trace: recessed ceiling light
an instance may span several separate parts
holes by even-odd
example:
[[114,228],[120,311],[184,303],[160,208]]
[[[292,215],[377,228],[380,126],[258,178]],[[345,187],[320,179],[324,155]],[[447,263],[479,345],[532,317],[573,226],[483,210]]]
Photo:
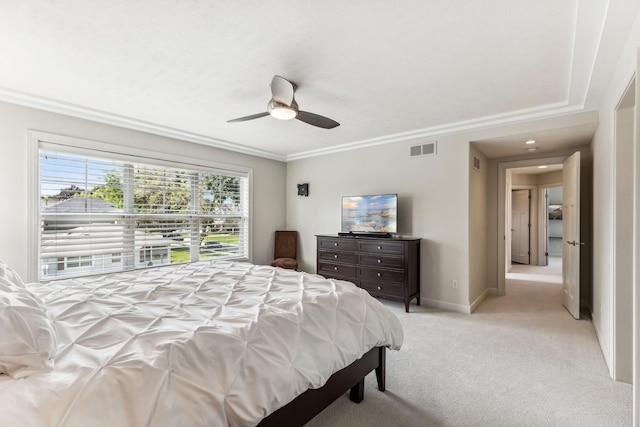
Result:
[[544,169],[548,167],[545,165],[541,165],[537,167],[540,169]]
[[526,143],[525,144],[529,145],[534,144],[537,142],[534,140],[528,140],[524,142]]
[[526,148],[526,151],[528,151],[532,152],[537,150],[539,148],[535,147],[530,147]]

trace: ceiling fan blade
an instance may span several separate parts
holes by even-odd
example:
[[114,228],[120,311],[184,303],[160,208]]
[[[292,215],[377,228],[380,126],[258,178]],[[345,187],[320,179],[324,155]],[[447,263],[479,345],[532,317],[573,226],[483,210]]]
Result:
[[262,112],[264,113],[260,113],[230,120],[227,121],[227,123],[243,122],[267,116],[270,114],[267,112]]
[[296,119],[300,120],[308,124],[318,127],[327,129],[331,129],[336,127],[340,125],[339,123],[329,118],[312,113],[304,111],[299,111]]
[[276,101],[282,104],[289,106],[293,103],[295,88],[293,84],[284,78],[274,74],[271,84],[272,98]]

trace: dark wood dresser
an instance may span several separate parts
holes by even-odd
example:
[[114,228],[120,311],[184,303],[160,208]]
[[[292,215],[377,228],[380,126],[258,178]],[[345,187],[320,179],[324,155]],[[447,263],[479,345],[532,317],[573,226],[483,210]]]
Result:
[[420,238],[402,237],[383,238],[359,236],[317,235],[317,273],[325,277],[350,281],[369,292],[372,296],[385,298],[404,302],[406,311],[409,312],[409,303],[414,297],[420,306]]

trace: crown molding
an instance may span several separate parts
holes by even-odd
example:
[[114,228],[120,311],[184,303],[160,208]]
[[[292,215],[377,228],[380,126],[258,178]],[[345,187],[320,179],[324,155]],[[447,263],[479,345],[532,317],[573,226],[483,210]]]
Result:
[[106,112],[0,87],[0,101],[88,120],[129,129],[205,145],[212,147],[273,160],[285,162],[371,147],[386,144],[410,141],[422,138],[428,138],[511,124],[574,113],[582,111],[583,106],[570,106],[563,102],[501,114],[436,126],[333,146],[320,149],[285,155],[257,149],[220,139]]
[[566,101],[553,104],[501,114],[487,116],[475,119],[436,126],[395,134],[314,150],[297,153],[286,156],[286,162],[320,156],[386,144],[410,141],[423,138],[431,138],[444,135],[466,132],[481,129],[520,123],[540,119],[544,119],[583,111],[583,105],[569,106]]
[[92,121],[170,138],[177,139],[244,154],[280,161],[286,161],[286,157],[282,155],[249,147],[228,141],[153,123],[106,112],[77,105],[34,95],[0,87],[0,101],[6,102],[32,108]]

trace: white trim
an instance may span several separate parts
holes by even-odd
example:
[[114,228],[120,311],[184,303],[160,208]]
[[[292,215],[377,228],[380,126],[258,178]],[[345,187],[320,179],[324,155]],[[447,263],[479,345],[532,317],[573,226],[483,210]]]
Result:
[[613,378],[612,362],[613,358],[607,351],[607,347],[602,337],[602,334],[598,326],[598,322],[591,322],[594,328],[595,333],[600,347],[610,376]]
[[138,131],[200,144],[249,155],[280,161],[286,161],[285,156],[275,153],[261,150],[216,138],[127,117],[77,105],[21,92],[6,88],[0,87],[0,101],[6,102],[55,113]]
[[431,138],[443,135],[481,129],[491,127],[524,122],[532,120],[548,118],[574,113],[583,112],[583,106],[568,106],[566,102],[562,102],[503,114],[494,115],[432,127],[375,138],[314,150],[291,154],[286,156],[286,161],[290,161],[336,153],[391,143],[404,142],[424,138]]
[[[633,426],[640,426],[640,314],[639,310],[640,304],[640,192],[640,110],[637,103],[640,99],[640,83],[636,81],[635,95],[636,101],[635,115],[634,119],[635,125],[633,147],[634,147],[633,166],[633,181],[634,185],[633,196],[634,200],[633,225],[633,296]],[[640,49],[636,49],[634,62],[637,70],[640,63]]]
[[[631,242],[623,240],[627,237],[625,236],[618,240],[621,229],[625,231],[621,234],[626,234],[629,226],[633,227],[633,211],[628,219],[631,224],[619,224],[619,217],[621,200],[619,200],[620,186],[617,172],[621,169],[618,160],[621,151],[621,147],[630,148],[631,159],[630,170],[632,176],[631,191],[633,191],[633,152],[634,136],[632,131],[630,141],[620,136],[621,113],[629,111],[633,114],[633,126],[636,126],[636,119],[634,110],[635,106],[635,92],[630,92],[636,82],[634,77],[628,82],[613,111],[612,142],[610,161],[611,181],[611,190],[612,246],[611,257],[612,311],[613,332],[610,363],[608,365],[612,378],[617,381],[633,382],[633,357],[629,360],[629,351],[622,351],[627,340],[619,338],[619,331],[628,330],[629,326],[633,327],[633,306],[631,305],[631,313],[627,312],[629,307],[625,305],[627,296],[623,294],[624,284],[632,281],[633,273],[633,266],[629,265],[629,278],[624,273],[622,279],[619,275],[620,265],[627,266],[625,262],[621,262],[618,258],[622,248],[626,251],[628,247],[624,243],[630,244],[633,253],[633,235],[630,236]],[[634,105],[626,106],[622,104],[629,93],[633,95]],[[625,376],[629,367],[631,368],[630,376]],[[631,320],[631,324],[621,321],[623,319]],[[604,354],[606,347],[601,345]],[[633,210],[633,202],[630,209]],[[633,256],[629,261],[633,262]],[[633,353],[633,344],[631,349]]]
[[249,187],[248,202],[248,207],[247,205],[249,222],[247,226],[248,227],[249,237],[247,243],[248,247],[248,251],[247,253],[248,257],[247,261],[253,263],[253,246],[254,226],[253,201],[254,195],[253,170],[251,167],[248,171],[247,178]]
[[467,314],[471,314],[471,306],[453,303],[439,300],[424,298],[420,298],[421,305],[442,309],[447,311],[451,311],[456,312]]
[[[30,219],[39,218],[40,189],[39,184],[39,146],[37,137],[32,132],[28,132],[28,142],[27,153],[28,151],[27,166],[28,175],[27,182],[27,187],[28,191],[27,198],[27,210]],[[38,280],[38,267],[40,256],[40,248],[39,244],[40,234],[40,226],[39,221],[31,220],[27,222],[27,282],[34,282]]]
[[160,166],[176,167],[176,164],[184,164],[190,166],[198,166],[216,170],[217,172],[232,173],[240,173],[244,176],[252,170],[251,168],[189,156],[184,154],[177,155],[158,152],[152,152],[127,146],[109,142],[102,142],[50,133],[34,130],[29,130],[30,141],[35,141],[37,147],[41,143],[43,147],[60,146],[65,146],[65,151],[92,156],[97,152],[108,153],[111,158],[130,161],[131,157],[143,159],[147,163],[153,163]]
[[470,313],[473,313],[478,307],[486,298],[489,294],[490,292],[488,288],[487,288],[476,298],[470,306]]
[[0,87],[0,100],[5,102],[115,126],[195,143],[249,155],[285,162],[385,144],[407,141],[419,138],[430,137],[503,125],[520,123],[532,120],[555,117],[584,111],[584,105],[569,105],[566,101],[525,109],[436,126],[349,143],[326,148],[285,155],[257,149],[209,136],[186,131],[77,105]]

